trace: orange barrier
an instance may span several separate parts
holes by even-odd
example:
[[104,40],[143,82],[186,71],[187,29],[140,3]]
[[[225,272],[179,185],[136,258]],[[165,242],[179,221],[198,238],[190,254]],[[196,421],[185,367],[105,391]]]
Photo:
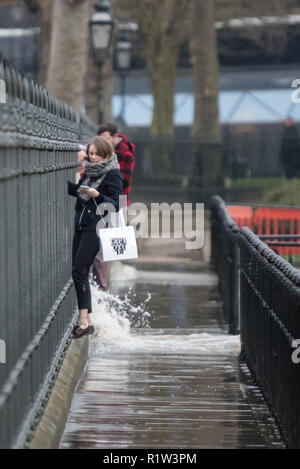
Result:
[[[227,210],[234,221],[239,227],[246,226],[258,235],[273,234],[296,234],[300,235],[300,209],[268,207],[261,207],[253,210],[250,206],[244,206],[228,205]],[[269,246],[280,255],[296,254],[300,254],[300,247],[286,246]],[[285,241],[283,240],[273,239],[271,241]]]
[[227,205],[226,207],[230,215],[236,224],[241,228],[242,226],[246,226],[250,229],[252,229],[252,225],[253,211],[252,207],[248,206],[243,206]]
[[[256,209],[253,218],[253,231],[257,234],[300,234],[300,210],[296,209],[269,207],[267,208],[260,208]],[[278,246],[273,249],[279,254],[300,254],[300,247]]]

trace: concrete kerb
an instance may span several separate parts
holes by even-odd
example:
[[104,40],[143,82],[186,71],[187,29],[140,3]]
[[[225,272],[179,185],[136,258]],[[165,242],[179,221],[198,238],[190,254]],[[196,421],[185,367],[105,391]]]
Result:
[[82,375],[88,356],[88,336],[77,340],[72,340],[63,362],[50,396],[49,400],[29,446],[29,449],[53,449],[58,448],[64,430],[72,400],[76,387]]

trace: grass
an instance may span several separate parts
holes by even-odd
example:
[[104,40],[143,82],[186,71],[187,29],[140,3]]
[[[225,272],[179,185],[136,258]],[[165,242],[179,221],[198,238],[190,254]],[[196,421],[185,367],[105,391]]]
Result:
[[271,188],[283,183],[286,180],[282,177],[278,177],[270,178],[265,177],[263,178],[238,178],[232,179],[231,183],[231,187],[236,188],[241,188],[239,187],[247,188],[258,187]]
[[300,178],[295,178],[291,179],[283,179],[281,183],[278,184],[278,186],[271,189],[266,192],[264,198],[264,202],[270,204],[284,205],[295,206],[300,206]]

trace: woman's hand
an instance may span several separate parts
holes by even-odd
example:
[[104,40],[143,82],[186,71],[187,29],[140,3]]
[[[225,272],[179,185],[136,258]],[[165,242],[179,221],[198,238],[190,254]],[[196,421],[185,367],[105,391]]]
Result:
[[89,189],[84,192],[91,198],[96,198],[100,195],[99,193],[96,189],[92,188]]
[[83,150],[82,150],[78,152],[78,159],[82,164],[84,161],[87,157],[87,155],[85,151]]

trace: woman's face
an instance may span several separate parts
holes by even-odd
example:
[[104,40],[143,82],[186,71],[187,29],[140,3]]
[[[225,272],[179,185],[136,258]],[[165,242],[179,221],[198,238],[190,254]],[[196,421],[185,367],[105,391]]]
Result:
[[102,161],[104,161],[108,158],[104,158],[96,153],[96,149],[94,145],[92,143],[89,147],[89,151],[88,155],[91,162],[94,163]]

